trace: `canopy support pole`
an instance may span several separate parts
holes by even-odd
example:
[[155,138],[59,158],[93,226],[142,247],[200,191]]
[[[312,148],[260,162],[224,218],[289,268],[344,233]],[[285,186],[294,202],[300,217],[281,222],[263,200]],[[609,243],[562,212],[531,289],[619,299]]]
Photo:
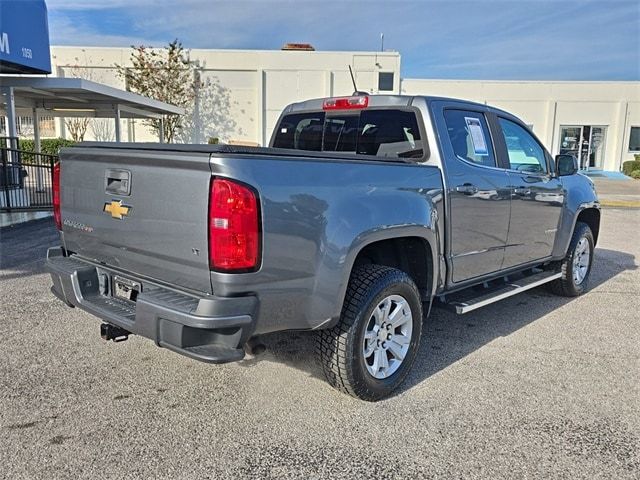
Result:
[[8,135],[10,138],[8,144],[9,148],[18,149],[17,140],[18,135],[17,130],[17,123],[15,107],[14,87],[1,87],[0,89],[2,93],[6,98],[6,112],[8,123]]
[[40,193],[44,192],[43,183],[43,177],[42,170],[44,166],[41,155],[39,155],[41,152],[41,144],[39,124],[39,113],[37,108],[33,106],[32,112],[32,116],[34,139],[34,145],[36,169],[36,192]]
[[119,143],[121,142],[121,120],[120,105],[118,104],[115,108],[115,141]]

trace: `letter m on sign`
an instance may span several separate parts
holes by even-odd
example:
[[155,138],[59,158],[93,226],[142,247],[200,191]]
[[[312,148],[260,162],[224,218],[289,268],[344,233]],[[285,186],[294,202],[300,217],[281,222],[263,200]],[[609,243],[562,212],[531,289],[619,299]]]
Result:
[[2,34],[0,37],[0,52],[8,54],[10,54],[9,39],[8,35],[6,32],[2,32]]

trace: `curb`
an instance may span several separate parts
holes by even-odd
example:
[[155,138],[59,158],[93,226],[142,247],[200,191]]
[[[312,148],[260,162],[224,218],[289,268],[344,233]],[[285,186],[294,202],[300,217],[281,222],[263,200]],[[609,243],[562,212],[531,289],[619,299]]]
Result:
[[601,207],[622,208],[640,208],[640,201],[630,200],[629,201],[623,200],[602,200],[601,198],[600,203]]

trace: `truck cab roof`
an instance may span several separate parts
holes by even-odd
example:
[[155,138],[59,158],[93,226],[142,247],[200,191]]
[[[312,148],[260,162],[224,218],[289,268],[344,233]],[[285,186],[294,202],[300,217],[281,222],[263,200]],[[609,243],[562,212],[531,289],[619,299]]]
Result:
[[[430,103],[434,101],[441,101],[461,103],[489,108],[494,108],[480,103],[462,99],[445,97],[422,95],[424,96],[408,95],[382,95],[376,94],[374,95],[367,95],[368,99],[368,107],[378,107],[409,106],[415,104],[417,99]],[[342,96],[316,98],[290,104],[284,109],[283,114],[303,111],[322,110],[324,102],[333,98],[342,98],[353,97],[348,95]]]

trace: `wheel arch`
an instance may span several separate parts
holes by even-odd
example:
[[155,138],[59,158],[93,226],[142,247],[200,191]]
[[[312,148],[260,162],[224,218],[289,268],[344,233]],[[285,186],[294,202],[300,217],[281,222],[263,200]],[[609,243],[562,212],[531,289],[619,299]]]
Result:
[[597,243],[599,234],[601,213],[600,209],[595,207],[587,207],[580,210],[577,215],[574,224],[573,231],[575,231],[576,226],[578,222],[581,222],[587,224],[591,230],[594,238],[594,247]]
[[433,261],[431,244],[423,237],[405,236],[373,241],[363,246],[357,254],[351,267],[350,272],[355,268],[364,264],[375,264],[398,269],[408,274],[417,285],[423,301],[429,301],[433,279]]
[[[355,239],[354,245],[346,259],[342,282],[336,304],[341,307],[344,301],[349,280],[354,268],[359,265],[370,263],[374,263],[398,269],[408,274],[417,285],[423,302],[429,302],[424,314],[429,313],[437,282],[437,247],[435,230],[424,226],[412,225],[388,229],[369,234],[364,238]],[[336,316],[328,326],[334,325],[339,315],[339,310]]]

